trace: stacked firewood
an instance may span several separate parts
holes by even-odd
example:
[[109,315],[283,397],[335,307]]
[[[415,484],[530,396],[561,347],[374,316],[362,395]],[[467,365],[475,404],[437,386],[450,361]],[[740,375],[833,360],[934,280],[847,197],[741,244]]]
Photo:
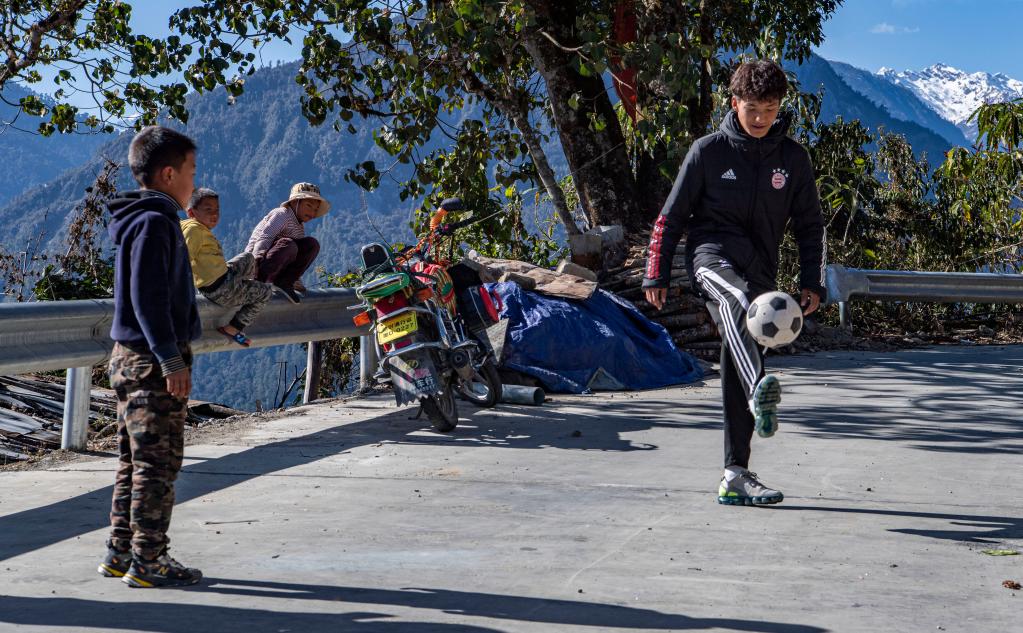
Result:
[[[60,448],[64,409],[65,385],[61,377],[24,375],[20,376],[0,376],[0,464],[23,460]],[[117,427],[116,395],[109,390],[92,386],[90,396],[88,441],[98,441],[114,437]],[[209,420],[243,413],[219,404],[191,400],[188,407],[186,422],[191,426],[197,426]]]
[[[27,459],[32,455],[59,448],[61,443],[61,433],[64,408],[65,386],[61,379],[50,376],[0,376],[0,463]],[[116,402],[112,393],[106,390],[94,389],[91,394],[89,412],[90,439],[98,433],[111,436],[116,429]]]
[[645,300],[642,285],[646,261],[646,244],[632,243],[623,265],[610,269],[600,287],[632,303],[648,318],[666,328],[680,350],[707,361],[717,361],[720,347],[720,337],[706,309],[704,299],[691,289],[688,275],[685,269],[684,253],[680,250],[674,255],[670,284],[665,305],[659,311]]

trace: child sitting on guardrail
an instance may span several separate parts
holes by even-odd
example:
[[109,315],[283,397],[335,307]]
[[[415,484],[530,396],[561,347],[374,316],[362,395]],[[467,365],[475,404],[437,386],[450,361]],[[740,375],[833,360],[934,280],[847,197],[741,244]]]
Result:
[[327,213],[331,204],[320,195],[319,187],[311,183],[297,183],[292,188],[288,199],[265,216],[254,229],[245,250],[255,257],[257,264],[256,279],[270,283],[279,288],[292,303],[300,303],[300,294],[306,290],[299,279],[319,253],[319,244],[316,239],[305,235],[304,224]]
[[188,250],[194,283],[199,293],[214,303],[224,307],[240,307],[228,324],[217,328],[219,332],[246,348],[252,341],[243,333],[243,329],[252,322],[272,296],[271,285],[255,280],[256,264],[252,253],[243,252],[226,262],[219,242],[212,232],[218,223],[220,215],[219,195],[210,188],[199,188],[192,194],[187,211],[188,219],[181,221],[181,227]]

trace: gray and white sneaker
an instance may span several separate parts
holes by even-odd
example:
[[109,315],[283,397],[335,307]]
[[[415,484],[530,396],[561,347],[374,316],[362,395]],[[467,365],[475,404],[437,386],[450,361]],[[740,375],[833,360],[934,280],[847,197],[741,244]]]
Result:
[[783,493],[777,490],[771,489],[760,482],[756,473],[745,470],[730,481],[723,476],[719,487],[718,500],[719,504],[736,505],[767,505],[779,503],[784,499]]
[[781,400],[781,386],[776,377],[768,374],[759,381],[754,390],[753,396],[750,401],[750,409],[754,416],[755,422],[755,429],[758,435],[765,438],[772,437],[778,429],[777,408]]

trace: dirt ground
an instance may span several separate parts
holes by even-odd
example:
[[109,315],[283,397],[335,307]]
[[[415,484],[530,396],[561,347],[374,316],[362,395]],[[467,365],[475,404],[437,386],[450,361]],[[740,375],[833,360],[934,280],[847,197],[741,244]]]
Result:
[[[197,425],[185,426],[185,446],[203,443],[215,443],[220,440],[234,436],[239,428],[260,421],[273,419],[297,414],[293,411],[282,409],[273,411],[261,412],[209,420]],[[89,439],[88,450],[79,452],[60,449],[38,453],[27,460],[0,465],[0,471],[44,470],[56,466],[76,461],[84,457],[101,456],[108,456],[116,453],[116,437],[104,437],[97,439]],[[337,401],[346,402],[348,398],[342,398]]]

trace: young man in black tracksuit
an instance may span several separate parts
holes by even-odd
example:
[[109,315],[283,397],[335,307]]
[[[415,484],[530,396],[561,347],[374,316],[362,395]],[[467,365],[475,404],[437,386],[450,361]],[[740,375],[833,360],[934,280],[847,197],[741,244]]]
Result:
[[730,84],[732,108],[717,131],[694,142],[690,149],[652,233],[644,283],[646,299],[660,309],[665,301],[673,255],[684,231],[688,230],[686,260],[690,277],[707,299],[707,306],[722,336],[720,367],[723,400],[725,469],[717,499],[724,504],[762,505],[781,502],[783,494],[762,484],[748,468],[753,430],[763,437],[771,437],[777,429],[776,412],[782,390],[776,378],[763,372],[763,351],[746,329],[745,314],[751,299],[776,287],[779,248],[786,226],[791,226],[799,246],[801,301],[805,315],[815,311],[824,295],[823,272],[825,253],[824,225],[812,166],[807,150],[786,135],[789,125],[788,115],[779,116],[780,103],[789,86],[782,68],[769,60],[744,63],[735,71]]

